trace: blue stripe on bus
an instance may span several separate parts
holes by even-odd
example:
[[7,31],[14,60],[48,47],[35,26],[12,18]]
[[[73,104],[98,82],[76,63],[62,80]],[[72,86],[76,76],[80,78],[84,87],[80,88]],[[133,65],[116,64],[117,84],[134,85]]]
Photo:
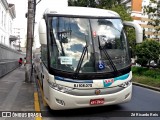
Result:
[[125,80],[129,77],[129,73],[115,78],[114,77],[114,81],[121,80]]
[[57,76],[55,76],[55,79],[58,80],[67,82],[76,83],[93,83],[93,80],[77,80],[66,78],[61,77]]
[[[112,79],[106,79],[106,80],[103,80],[103,85],[104,85],[104,87],[108,87],[112,85],[113,82],[120,80],[121,82],[122,80],[126,80],[129,77],[129,73]],[[114,80],[113,79],[114,79]],[[112,80],[113,80],[113,81]]]
[[[55,79],[58,80],[67,82],[76,83],[93,83],[93,80],[76,80],[62,77],[56,76],[55,75]],[[114,81],[121,80],[125,80],[129,77],[129,73],[115,78],[114,77]]]

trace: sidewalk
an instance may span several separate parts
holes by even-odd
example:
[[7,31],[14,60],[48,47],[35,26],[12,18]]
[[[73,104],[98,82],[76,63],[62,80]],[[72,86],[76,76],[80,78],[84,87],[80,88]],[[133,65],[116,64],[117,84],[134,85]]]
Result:
[[[25,83],[25,69],[24,67],[22,68],[18,68],[5,76],[1,78],[0,79],[0,113],[1,115],[3,111],[19,111],[17,112],[28,111],[33,112],[35,111],[34,106],[34,83]],[[16,120],[21,119],[19,120],[26,119],[31,120],[32,118],[11,118],[9,119],[12,120]],[[3,118],[3,120],[8,120],[9,118]],[[2,119],[1,117],[0,119]]]

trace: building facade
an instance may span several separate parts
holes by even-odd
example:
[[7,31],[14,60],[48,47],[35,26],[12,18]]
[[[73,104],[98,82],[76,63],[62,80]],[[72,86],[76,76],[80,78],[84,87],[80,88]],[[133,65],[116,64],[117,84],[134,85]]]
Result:
[[21,28],[19,27],[15,28],[14,26],[13,31],[13,35],[17,37],[17,39],[14,44],[13,46],[14,46],[16,50],[21,51],[22,50],[21,47],[25,47],[26,45],[26,37],[25,39],[26,35],[26,31],[25,28]]
[[[151,0],[132,0],[131,5],[131,15],[134,21],[135,21],[140,24],[143,29],[145,33],[145,36],[148,38],[155,38],[155,39],[160,41],[160,31],[158,34],[156,31],[156,27],[160,27],[159,25],[157,26],[148,25],[148,22],[152,22],[151,18],[152,20],[152,17],[150,16],[151,15],[144,12],[144,7],[149,5],[150,1]],[[151,4],[151,6],[156,7],[157,7],[157,4]],[[157,0],[157,3],[160,4],[160,0]],[[160,19],[157,15],[156,17],[155,15],[156,19]],[[159,12],[158,10],[157,12]]]
[[16,39],[17,38],[12,35],[13,33],[13,19],[16,17],[15,6],[14,4],[10,4],[6,2],[8,1],[4,0],[0,0],[0,44],[4,45],[11,48],[14,48],[14,45],[13,47],[14,42]]
[[0,77],[4,76],[5,75],[19,66],[18,61],[19,57],[24,58],[25,55],[20,52],[19,52],[15,49],[14,45],[17,39],[17,37],[13,36],[13,20],[16,16],[15,11],[15,5],[13,4],[8,4],[6,0],[0,0]]

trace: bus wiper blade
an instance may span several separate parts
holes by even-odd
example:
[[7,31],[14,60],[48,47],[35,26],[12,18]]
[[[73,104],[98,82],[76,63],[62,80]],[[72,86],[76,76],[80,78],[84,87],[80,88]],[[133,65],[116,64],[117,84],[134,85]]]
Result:
[[118,74],[117,68],[115,66],[113,62],[106,49],[105,50],[105,45],[103,46],[100,45],[99,35],[98,37],[99,49],[102,50],[109,61],[109,62],[111,65],[114,71],[115,76],[117,74]]
[[88,50],[88,45],[86,45],[83,49],[80,59],[77,66],[76,70],[74,74],[74,78],[77,78],[82,65],[85,55]]

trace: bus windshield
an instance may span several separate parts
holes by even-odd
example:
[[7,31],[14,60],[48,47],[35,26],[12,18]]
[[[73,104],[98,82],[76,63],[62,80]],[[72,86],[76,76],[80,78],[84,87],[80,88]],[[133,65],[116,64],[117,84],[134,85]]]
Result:
[[114,72],[115,70],[119,70],[129,66],[130,65],[130,61],[126,36],[123,29],[123,25],[121,19],[103,18],[87,18],[81,17],[83,18],[68,17],[70,16],[61,17],[51,17],[49,20],[50,31],[49,32],[49,47],[50,67],[54,69],[60,70],[66,72],[71,72],[75,73],[76,72],[80,74],[83,73],[91,73],[110,72]]

